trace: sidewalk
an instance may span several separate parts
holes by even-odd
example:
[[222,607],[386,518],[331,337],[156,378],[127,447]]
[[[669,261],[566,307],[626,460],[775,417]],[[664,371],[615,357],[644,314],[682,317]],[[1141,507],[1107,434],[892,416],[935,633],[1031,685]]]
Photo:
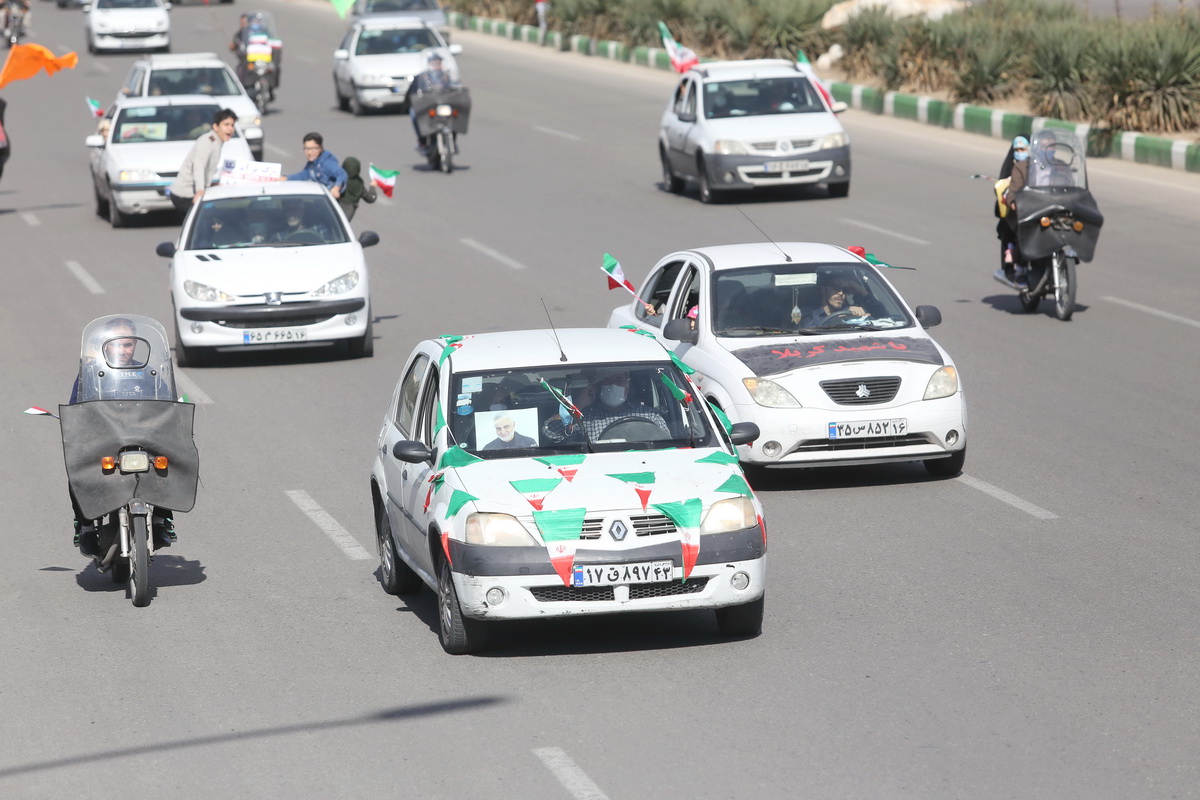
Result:
[[[955,104],[926,97],[882,90],[835,80],[827,84],[833,96],[854,108],[878,114],[1004,139],[1045,126],[1070,129],[1089,144],[1089,157],[1107,157],[1200,174],[1200,142],[1149,136],[1140,133],[1096,130],[1086,123],[1075,123],[962,104]],[[449,24],[460,29],[495,35],[522,42],[670,71],[672,67],[665,49],[650,47],[630,47],[624,43],[579,36],[564,37],[561,33],[549,30],[543,33],[535,26],[448,12]]]

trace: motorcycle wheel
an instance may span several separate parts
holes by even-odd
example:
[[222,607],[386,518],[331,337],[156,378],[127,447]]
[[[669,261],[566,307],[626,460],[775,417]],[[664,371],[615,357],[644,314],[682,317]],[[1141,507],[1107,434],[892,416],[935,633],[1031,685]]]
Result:
[[1076,285],[1076,260],[1065,255],[1060,251],[1053,256],[1055,307],[1055,313],[1057,318],[1063,321],[1069,321],[1072,317],[1075,305]]
[[269,99],[269,88],[265,78],[260,77],[255,84],[255,93],[254,95],[255,103],[262,115],[266,116]]
[[438,148],[442,171],[449,174],[453,171],[453,166],[452,157],[453,153],[452,136],[448,131],[441,131],[438,136]]
[[145,607],[150,603],[149,590],[149,553],[147,519],[145,515],[133,515],[130,520],[132,537],[132,551],[130,555],[130,592],[134,607]]

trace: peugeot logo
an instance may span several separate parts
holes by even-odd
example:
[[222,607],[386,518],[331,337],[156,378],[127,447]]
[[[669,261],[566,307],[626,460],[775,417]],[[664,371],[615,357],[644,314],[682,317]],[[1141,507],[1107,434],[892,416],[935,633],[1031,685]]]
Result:
[[628,531],[628,529],[624,522],[620,520],[616,520],[609,526],[609,533],[615,541],[620,542],[624,539]]
[[858,398],[863,399],[870,397],[871,393],[865,384],[860,384],[855,394]]
[[265,295],[266,304],[270,305],[277,306],[282,304],[282,292],[267,292]]

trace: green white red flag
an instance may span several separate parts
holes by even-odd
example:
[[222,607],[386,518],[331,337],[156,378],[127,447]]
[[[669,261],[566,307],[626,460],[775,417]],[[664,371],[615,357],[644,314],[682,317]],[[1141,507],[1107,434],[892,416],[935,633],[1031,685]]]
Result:
[[652,505],[654,508],[671,519],[679,533],[682,550],[684,581],[689,577],[696,563],[700,546],[699,528],[701,523],[702,503],[698,497],[684,501]]
[[571,586],[573,562],[586,513],[586,507],[549,511],[534,511],[532,516],[546,546],[552,565],[566,586]]
[[656,477],[654,472],[641,472],[639,473],[625,473],[609,474],[610,477],[620,480],[631,486],[637,494],[641,503],[643,512],[648,511],[648,502]]
[[546,496],[562,482],[563,478],[546,478],[544,479],[530,479],[513,481],[509,482],[517,492],[521,493],[534,509],[538,511],[543,510],[543,503]]
[[667,52],[670,62],[674,70],[682,74],[698,64],[699,60],[696,54],[688,48],[684,47],[674,40],[664,22],[659,21],[658,26],[661,34],[664,48]]
[[645,304],[637,294],[635,288],[626,278],[619,262],[610,253],[605,253],[602,266],[602,269],[608,277],[608,289],[624,288],[637,300]]
[[104,112],[99,102],[89,97],[85,97],[86,104],[92,116],[96,118],[103,117]]
[[386,197],[392,198],[397,175],[399,174],[398,170],[385,170],[377,168],[372,164],[369,164],[369,173],[372,184],[380,188]]

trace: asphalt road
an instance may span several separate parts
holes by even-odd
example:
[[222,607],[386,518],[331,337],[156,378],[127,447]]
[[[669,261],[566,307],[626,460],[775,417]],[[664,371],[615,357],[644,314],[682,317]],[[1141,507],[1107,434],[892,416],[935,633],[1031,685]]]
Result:
[[[279,99],[266,122],[267,156],[298,170],[304,132],[321,130],[331,151],[401,171],[394,199],[361,208],[354,225],[381,233],[371,259],[377,355],[354,363],[306,351],[247,357],[181,373],[196,407],[203,482],[195,511],[179,517],[180,542],[154,560],[152,605],[138,610],[70,546],[71,520],[56,424],[19,413],[66,400],[84,323],[103,314],[132,311],[170,320],[166,267],[153,246],[176,235],[170,218],[115,231],[94,214],[84,138],[93,128],[83,98],[111,99],[134,56],[87,56],[80,13],[37,4],[33,42],[81,52],[77,69],[5,88],[15,153],[0,184],[1,366],[8,406],[0,418],[0,507],[7,544],[0,566],[0,797],[178,797],[644,798],[1083,798],[1188,797],[1200,794],[1200,666],[1197,515],[1200,295],[1195,276],[1198,179],[1125,163],[1093,163],[1090,178],[1106,222],[1096,261],[1080,268],[1079,309],[1071,323],[1021,311],[1016,298],[990,279],[996,248],[987,185],[968,176],[997,169],[1005,147],[998,141],[847,111],[856,176],[849,199],[831,201],[815,190],[711,207],[661,191],[654,140],[671,75],[456,32],[475,113],[453,176],[423,170],[406,117],[355,117],[335,110],[330,68],[342,25],[325,6],[264,1],[280,17],[287,64]],[[405,604],[380,590],[375,554],[367,479],[377,430],[406,353],[424,337],[541,325],[543,298],[558,325],[602,325],[621,297],[605,291],[600,256],[611,251],[636,283],[658,257],[675,248],[761,239],[742,212],[773,237],[863,245],[889,262],[919,268],[889,276],[912,303],[939,305],[945,321],[934,333],[956,358],[969,395],[971,447],[963,477],[932,481],[918,464],[780,473],[757,482],[772,538],[767,613],[761,638],[726,642],[709,614],[631,616],[512,625],[497,646],[480,657],[446,657],[437,642],[433,594]],[[223,50],[241,6],[175,6],[174,51]],[[328,534],[342,529],[367,552],[341,549]],[[292,498],[300,491],[325,513],[312,518]]]

